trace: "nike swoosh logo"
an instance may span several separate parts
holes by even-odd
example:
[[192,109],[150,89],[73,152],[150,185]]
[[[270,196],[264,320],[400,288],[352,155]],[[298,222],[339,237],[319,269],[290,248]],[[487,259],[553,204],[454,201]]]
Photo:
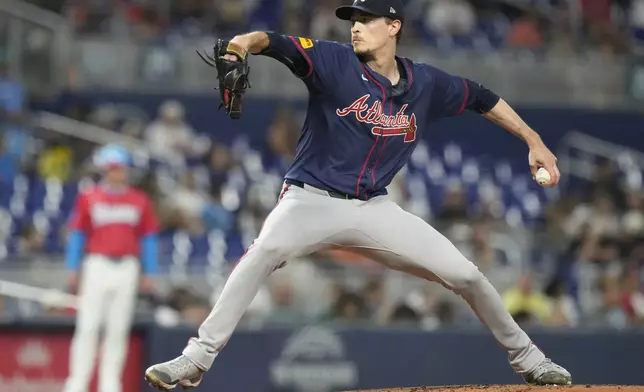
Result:
[[361,76],[364,81],[368,81],[368,80],[363,73]]

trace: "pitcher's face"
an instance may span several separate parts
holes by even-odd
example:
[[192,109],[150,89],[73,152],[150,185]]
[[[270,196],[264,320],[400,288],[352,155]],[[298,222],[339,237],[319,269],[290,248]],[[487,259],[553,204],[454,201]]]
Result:
[[378,50],[387,44],[390,39],[394,39],[400,28],[400,21],[389,22],[385,17],[376,16],[361,12],[356,11],[351,19],[352,24],[351,33],[351,41],[355,53],[359,55],[366,55]]

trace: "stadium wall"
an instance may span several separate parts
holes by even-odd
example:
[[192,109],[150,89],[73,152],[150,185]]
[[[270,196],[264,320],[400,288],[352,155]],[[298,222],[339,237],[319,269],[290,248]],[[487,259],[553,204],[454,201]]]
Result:
[[[336,329],[324,326],[299,327],[253,331],[240,331],[235,334],[205,379],[201,389],[222,392],[335,391],[348,389],[424,385],[507,383],[522,383],[521,379],[510,370],[503,351],[486,330],[449,330],[428,332],[415,330]],[[573,373],[575,384],[644,384],[641,355],[644,350],[644,331],[586,330],[530,331],[536,344]],[[25,322],[6,321],[1,326],[0,391],[41,390],[59,391],[67,371],[68,349],[73,329],[72,320],[62,321],[41,320]],[[123,392],[152,391],[142,381],[143,370],[150,364],[170,359],[179,354],[190,337],[194,336],[195,329],[186,327],[166,328],[139,322],[131,339],[124,379],[126,387]]]

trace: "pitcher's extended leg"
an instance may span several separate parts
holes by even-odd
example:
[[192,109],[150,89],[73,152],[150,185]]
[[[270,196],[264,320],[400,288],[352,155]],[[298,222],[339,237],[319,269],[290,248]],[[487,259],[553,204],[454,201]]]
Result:
[[568,384],[571,376],[562,368],[550,363],[542,352],[534,345],[529,337],[518,325],[507,311],[499,294],[488,280],[471,261],[467,260],[449,240],[420,218],[405,211],[394,203],[382,198],[365,204],[363,209],[360,229],[366,238],[364,246],[377,251],[373,252],[379,260],[393,268],[401,270],[429,280],[437,281],[461,296],[465,299],[482,323],[489,328],[498,342],[508,353],[510,363],[515,371],[523,375],[526,380],[537,382],[535,375],[544,378],[542,372],[554,372],[546,381],[556,384]]
[[352,204],[345,201],[316,194],[300,188],[294,187],[287,191],[283,198],[267,218],[258,237],[240,260],[229,277],[217,302],[208,317],[199,328],[198,338],[191,339],[183,352],[183,356],[162,364],[155,365],[147,370],[146,377],[153,385],[163,389],[172,389],[178,384],[185,386],[196,386],[201,380],[202,373],[210,368],[219,352],[227,342],[245,311],[268,276],[288,259],[313,252],[321,242],[339,232],[350,228],[352,223]]

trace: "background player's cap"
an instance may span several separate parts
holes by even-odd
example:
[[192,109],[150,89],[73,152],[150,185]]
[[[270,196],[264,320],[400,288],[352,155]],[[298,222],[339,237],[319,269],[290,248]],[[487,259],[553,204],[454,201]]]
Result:
[[110,144],[100,148],[96,153],[94,157],[94,164],[98,167],[103,169],[107,169],[113,167],[120,167],[129,165],[130,161],[130,156],[127,150],[123,147],[116,145]]
[[353,13],[357,10],[373,15],[387,17],[404,22],[403,7],[402,0],[354,0],[352,5],[341,6],[336,9],[336,15],[339,19],[346,20],[350,20]]

